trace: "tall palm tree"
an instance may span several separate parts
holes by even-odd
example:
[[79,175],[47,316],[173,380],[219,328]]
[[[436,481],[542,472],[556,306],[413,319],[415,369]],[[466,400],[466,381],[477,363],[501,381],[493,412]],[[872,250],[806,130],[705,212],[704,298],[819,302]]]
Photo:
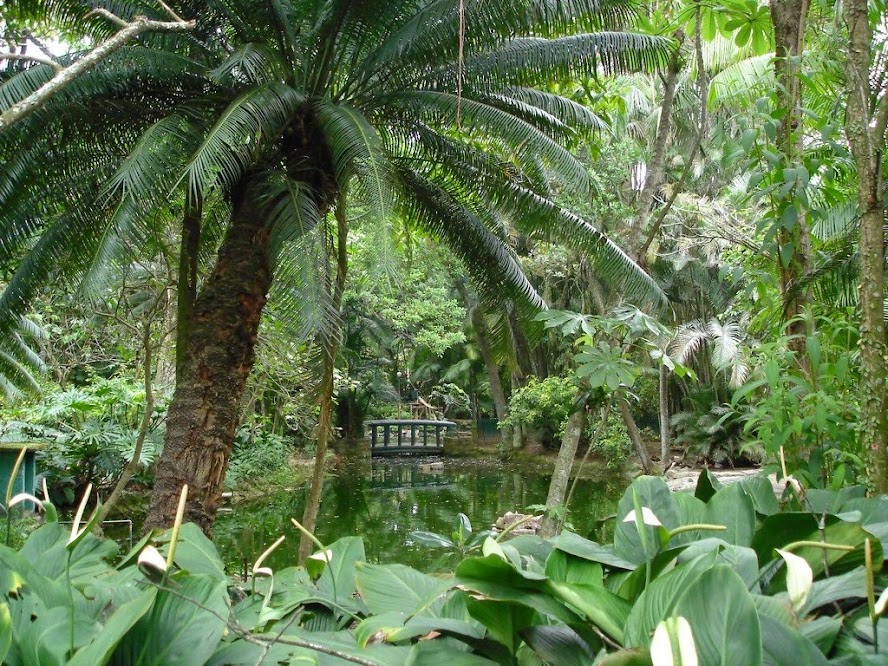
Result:
[[[0,184],[0,254],[34,244],[0,301],[0,328],[22,311],[56,262],[87,275],[138,242],[143,227],[160,210],[179,209],[183,221],[180,290],[179,370],[147,525],[170,524],[183,482],[191,487],[186,517],[207,529],[212,525],[237,422],[240,397],[253,362],[257,328],[273,278],[299,278],[301,238],[320,228],[341,267],[336,280],[345,279],[346,209],[364,205],[380,224],[397,217],[449,245],[486,297],[542,306],[542,301],[522,273],[504,233],[504,220],[518,225],[525,233],[567,239],[587,251],[602,279],[642,300],[662,297],[649,277],[589,222],[551,203],[550,182],[582,192],[590,189],[586,170],[562,144],[575,130],[598,120],[581,106],[533,87],[556,78],[658,67],[669,57],[669,40],[637,34],[601,31],[622,23],[633,11],[627,0],[255,0],[180,1],[169,3],[179,16],[197,19],[196,30],[184,35],[148,35],[122,49],[0,137],[0,154],[5,172]],[[0,84],[0,109],[25,94],[49,74],[34,65]],[[197,291],[193,255],[222,229],[215,266]],[[109,2],[120,17],[156,13],[149,3]],[[64,1],[57,10],[63,14],[95,3]]]

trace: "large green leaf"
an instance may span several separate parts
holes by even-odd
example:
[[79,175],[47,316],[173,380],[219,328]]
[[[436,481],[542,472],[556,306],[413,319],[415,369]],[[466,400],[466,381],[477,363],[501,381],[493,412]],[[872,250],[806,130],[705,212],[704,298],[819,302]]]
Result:
[[629,602],[604,588],[595,586],[550,582],[550,587],[554,596],[577,610],[617,642],[622,644],[624,640],[624,629],[632,607]]
[[661,477],[641,476],[634,480],[623,496],[618,504],[614,544],[616,555],[637,565],[652,559],[661,549],[661,531],[659,527],[650,525],[642,525],[640,532],[635,521],[624,522],[625,518],[634,510],[639,517],[642,509],[649,509],[664,528],[670,530],[678,526],[680,519],[680,510],[672,492]]
[[363,541],[360,537],[344,537],[336,541],[328,547],[332,554],[332,558],[317,583],[318,589],[333,594],[333,580],[335,578],[336,600],[347,600],[355,593],[356,587],[355,579],[356,575],[356,564],[365,562],[365,553]]
[[111,662],[117,666],[163,666],[169,664],[204,664],[216,650],[226,628],[224,619],[229,613],[226,578],[200,574],[192,574],[170,583],[175,586],[175,593],[159,591],[152,610],[141,618],[120,642]]
[[726,531],[711,534],[731,544],[741,546],[751,546],[756,524],[755,511],[752,499],[739,484],[731,484],[716,492],[706,505],[706,522],[727,527]]
[[12,642],[12,622],[9,607],[6,603],[0,603],[0,663],[3,663],[6,656],[10,649]]
[[705,503],[709,501],[724,485],[705,467],[699,474],[695,489],[694,496]]
[[816,645],[807,638],[793,629],[768,616],[760,616],[763,662],[767,666],[782,666],[789,664],[796,666],[825,666],[828,662]]
[[609,545],[602,545],[584,538],[572,532],[566,530],[551,540],[552,544],[559,550],[581,558],[600,563],[611,568],[627,570],[635,570],[636,564],[617,555],[613,547]]
[[700,555],[694,560],[672,570],[654,580],[650,585],[638,598],[633,606],[625,624],[625,645],[631,647],[647,647],[654,630],[660,622],[673,614],[673,610],[691,585],[716,564],[717,554],[714,550]]
[[[822,574],[828,565],[831,576],[844,573],[864,564],[864,543],[867,538],[873,543],[873,559],[880,562],[884,556],[879,540],[859,525],[845,522],[834,516],[826,515],[823,530],[819,529],[818,518],[811,513],[781,513],[766,518],[754,538],[753,545],[762,566],[777,557],[775,550],[797,541],[820,542],[853,547],[851,552],[810,546],[796,548],[793,552],[806,560],[811,567],[816,577]],[[785,568],[781,567],[769,582],[773,590],[780,590],[785,588]]]
[[68,666],[102,666],[108,662],[117,646],[124,636],[148,611],[152,606],[157,596],[157,591],[153,588],[149,588],[139,596],[115,610],[105,623],[95,640],[78,650],[70,661]]
[[752,500],[757,513],[765,516],[774,514],[778,512],[780,508],[772,484],[767,478],[760,476],[755,476],[741,480],[738,484],[746,491]]
[[518,650],[521,640],[519,632],[533,624],[536,615],[532,608],[516,603],[469,598],[467,602],[467,608],[472,617],[486,627],[490,637],[503,645],[513,654]]
[[452,584],[448,581],[432,577],[401,564],[385,565],[377,565],[360,562],[356,565],[356,587],[367,606],[374,614],[390,612],[416,613],[429,606],[445,592]]
[[562,626],[534,625],[527,628],[521,632],[521,636],[527,643],[540,657],[546,664],[556,664],[560,666],[585,666],[593,661],[594,655],[589,645],[574,631],[568,627]]
[[[220,578],[225,576],[224,566],[214,544],[210,541],[199,527],[193,523],[184,523],[180,529],[175,554],[175,564],[192,574],[204,574]],[[165,556],[168,551],[168,543],[171,536],[171,530],[167,530],[158,541],[165,544],[159,548]]]
[[759,666],[762,662],[761,632],[758,615],[752,598],[740,577],[727,565],[717,565],[705,571],[688,588],[675,605],[674,614],[686,618],[692,629],[700,663],[709,666]]
[[545,571],[550,580],[557,582],[561,582],[601,586],[603,585],[603,573],[601,565],[569,554],[561,550],[555,549],[548,557],[545,564]]
[[496,663],[485,658],[462,651],[448,645],[442,641],[420,641],[412,647],[404,666],[495,666]]

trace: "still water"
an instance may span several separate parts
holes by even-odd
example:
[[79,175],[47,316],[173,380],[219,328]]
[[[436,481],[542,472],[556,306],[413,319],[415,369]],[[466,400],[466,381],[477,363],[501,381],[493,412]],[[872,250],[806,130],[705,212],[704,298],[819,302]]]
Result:
[[[459,512],[467,514],[476,532],[488,528],[507,511],[521,511],[531,505],[544,503],[549,483],[548,470],[529,464],[504,463],[490,459],[402,458],[374,459],[361,456],[340,458],[326,481],[316,535],[326,545],[343,536],[363,535],[367,559],[373,562],[399,562],[426,571],[447,567],[453,562],[444,551],[416,544],[409,534],[415,530],[431,531],[450,536]],[[237,504],[232,511],[220,514],[214,528],[214,538],[231,574],[243,572],[267,546],[283,533],[289,537],[267,563],[277,570],[295,563],[299,535],[289,521],[292,516],[301,519],[307,492],[303,487],[287,491],[280,491],[248,504]],[[623,486],[622,479],[610,477],[596,480],[584,479],[579,482],[571,502],[572,510],[570,520],[578,533],[587,534],[595,527],[597,520],[612,513]]]

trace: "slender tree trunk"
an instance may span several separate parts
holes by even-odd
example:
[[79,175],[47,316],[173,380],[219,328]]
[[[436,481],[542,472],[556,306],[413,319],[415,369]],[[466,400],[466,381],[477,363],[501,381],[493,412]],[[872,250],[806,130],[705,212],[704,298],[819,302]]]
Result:
[[[778,129],[777,146],[784,156],[786,167],[795,166],[801,147],[801,94],[800,59],[803,51],[804,35],[810,0],[775,0],[769,4],[775,37],[775,58],[774,65],[777,84],[778,107],[786,111]],[[788,325],[788,333],[793,337],[789,345],[796,352],[799,363],[805,363],[806,353],[805,337],[807,332],[805,322],[800,318],[809,299],[809,289],[801,287],[800,282],[807,275],[810,262],[810,238],[805,211],[800,211],[797,221],[791,229],[782,226],[778,232],[778,264],[780,276],[784,320]]]
[[199,197],[195,200],[189,192],[186,196],[185,212],[183,218],[178,268],[177,293],[176,342],[176,370],[178,376],[183,372],[186,358],[193,317],[194,305],[197,294],[198,254],[201,230],[202,203]]
[[564,504],[570,479],[570,475],[586,420],[585,407],[580,407],[569,415],[558,456],[550,483],[546,504],[546,514],[543,519],[540,531],[540,537],[553,536],[560,521],[556,517],[551,515],[551,512]]
[[[320,391],[320,410],[316,451],[311,485],[303,517],[302,524],[309,532],[314,533],[320,506],[326,467],[326,456],[329,444],[332,439],[332,421],[335,360],[338,352],[341,334],[340,316],[342,299],[346,284],[348,267],[347,246],[348,227],[345,212],[345,198],[344,193],[336,209],[337,238],[336,259],[336,273],[332,297],[332,307],[336,315],[332,324],[329,338],[330,342],[324,353],[323,374]],[[313,543],[307,535],[303,534],[300,541],[299,561],[303,561],[312,551]]]
[[846,132],[857,167],[859,183],[860,249],[860,341],[861,381],[861,446],[867,454],[870,479],[875,490],[880,493],[888,492],[888,395],[885,390],[888,379],[888,350],[884,318],[885,276],[884,230],[885,206],[882,162],[888,118],[888,89],[872,90],[870,73],[873,32],[869,21],[867,0],[846,0],[844,13],[850,36],[850,44],[846,65],[847,93]]
[[664,464],[669,456],[671,451],[670,415],[669,404],[669,375],[668,370],[665,365],[661,363],[659,371],[659,410],[660,430],[661,460]]
[[[663,97],[660,108],[657,130],[651,156],[647,166],[644,185],[639,196],[638,213],[633,234],[632,251],[637,253],[645,238],[655,196],[664,181],[667,145],[672,126],[672,112],[677,82],[677,76],[680,69],[679,50],[676,49],[663,81]],[[681,41],[684,37],[684,33],[680,32],[676,35]],[[638,260],[643,261],[644,257],[639,255]]]
[[143,332],[142,343],[144,354],[144,381],[145,399],[144,412],[137,435],[135,445],[132,456],[125,466],[114,488],[101,507],[99,522],[104,521],[117,503],[130,479],[139,467],[142,452],[154,411],[154,396],[152,388],[152,365],[151,318],[149,317],[143,324]]
[[185,516],[209,534],[220,501],[223,481],[238,421],[240,400],[253,363],[259,322],[271,281],[264,219],[245,193],[239,191],[234,197],[231,225],[220,249],[216,265],[196,300],[187,351],[168,413],[164,451],[158,462],[155,485],[144,529],[160,528],[172,525],[182,484],[189,484],[189,498]]
[[631,410],[625,397],[621,396],[617,398],[618,406],[629,436],[631,442],[639,458],[640,463],[645,474],[651,474],[653,469],[647,450],[641,438],[641,435],[632,415]]

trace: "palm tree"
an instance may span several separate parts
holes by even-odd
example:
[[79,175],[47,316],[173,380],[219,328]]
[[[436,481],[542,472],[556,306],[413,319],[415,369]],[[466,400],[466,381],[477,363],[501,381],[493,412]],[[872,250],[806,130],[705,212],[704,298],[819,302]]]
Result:
[[[526,233],[569,240],[587,252],[602,280],[640,299],[662,298],[653,281],[589,222],[554,204],[549,197],[550,180],[583,193],[590,188],[585,168],[561,144],[592,118],[584,107],[533,87],[556,78],[656,67],[669,58],[669,40],[637,34],[600,31],[623,22],[632,12],[626,1],[474,0],[274,0],[181,2],[169,3],[177,15],[196,19],[197,27],[188,34],[144,35],[137,45],[125,46],[0,137],[0,155],[6,172],[0,184],[0,255],[34,244],[0,300],[0,329],[24,308],[57,262],[81,273],[111,260],[137,243],[144,225],[160,210],[178,210],[182,220],[178,373],[147,526],[171,524],[182,483],[191,486],[186,518],[210,529],[239,416],[239,401],[253,362],[257,329],[274,277],[281,295],[306,259],[298,250],[307,235],[319,234],[338,267],[327,283],[334,320],[346,278],[347,209],[361,204],[381,225],[397,218],[447,244],[488,300],[507,298],[538,308],[543,303],[521,271],[502,228],[507,220]],[[47,75],[39,64],[14,75],[0,86],[0,109],[26,94]],[[207,248],[218,247],[215,265],[198,290],[194,256]],[[144,4],[113,2],[118,17],[153,12]],[[339,329],[333,328],[327,355],[333,358]],[[332,363],[326,363],[324,380],[332,377]]]

